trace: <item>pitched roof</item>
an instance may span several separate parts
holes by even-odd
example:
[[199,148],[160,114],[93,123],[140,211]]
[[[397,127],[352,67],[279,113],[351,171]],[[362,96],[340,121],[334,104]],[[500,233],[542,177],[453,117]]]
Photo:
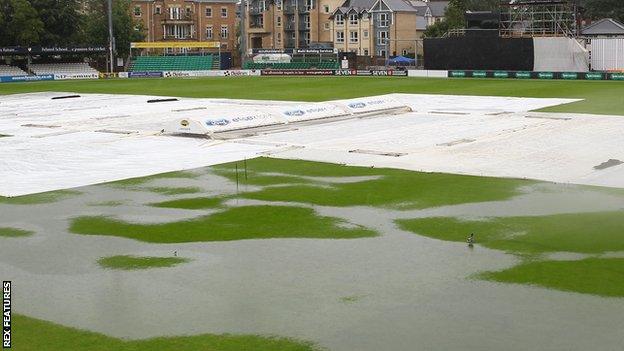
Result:
[[611,18],[606,18],[595,22],[585,27],[581,31],[581,35],[624,35],[624,25],[621,23]]

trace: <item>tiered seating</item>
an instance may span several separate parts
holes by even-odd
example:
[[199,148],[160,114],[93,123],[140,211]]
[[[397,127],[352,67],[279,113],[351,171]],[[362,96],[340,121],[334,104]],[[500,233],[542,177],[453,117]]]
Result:
[[99,72],[91,67],[86,63],[46,63],[44,64],[31,64],[30,69],[33,73],[37,75],[58,74],[65,74],[69,75],[74,74],[98,74]]
[[300,62],[280,63],[262,63],[246,62],[243,68],[246,69],[316,69],[337,69],[339,65],[335,62],[325,61],[327,62],[306,62],[298,61]]
[[0,76],[18,76],[27,75],[27,72],[23,71],[19,67],[6,65],[0,65]]
[[214,62],[219,60],[215,60],[213,55],[206,55],[204,56],[140,56],[133,60],[130,69],[132,71],[181,71],[204,70],[210,70],[214,69]]

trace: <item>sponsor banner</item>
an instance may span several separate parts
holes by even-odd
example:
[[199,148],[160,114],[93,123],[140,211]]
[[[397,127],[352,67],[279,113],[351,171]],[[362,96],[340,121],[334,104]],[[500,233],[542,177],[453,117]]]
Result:
[[158,78],[163,77],[163,72],[157,71],[151,71],[147,72],[128,72],[128,77],[131,78]]
[[279,117],[266,113],[255,114],[251,113],[242,115],[217,117],[203,120],[203,123],[208,132],[215,132],[242,129],[265,126],[284,123]]
[[407,71],[399,70],[357,70],[357,75],[360,76],[406,76],[408,75]]
[[442,78],[446,78],[449,76],[448,71],[438,70],[408,70],[408,76],[411,77],[429,77]]
[[127,72],[118,72],[118,77],[121,78],[129,78],[129,73]]
[[358,71],[354,69],[342,69],[340,70],[335,70],[334,74],[338,76],[346,76],[357,75],[358,73]]
[[500,71],[449,71],[447,76],[451,78],[505,78],[528,79],[533,79],[552,80],[556,79],[573,80],[605,80],[609,79],[614,80],[624,80],[624,74],[618,73],[609,74],[598,72],[591,72],[587,73],[583,72],[532,72],[520,71],[516,72]]
[[613,80],[624,80],[624,73],[611,73],[610,75],[610,79]]
[[0,47],[0,54],[11,55],[24,55],[28,54],[32,55],[47,54],[64,54],[87,53],[101,53],[107,51],[106,47],[101,46],[77,47],[43,47],[39,46],[25,47],[18,46],[14,47]]
[[376,97],[362,98],[346,100],[337,101],[336,103],[339,105],[344,106],[345,109],[353,114],[358,114],[374,112],[388,110],[404,108],[408,108],[405,104],[401,103],[394,99],[386,96]]
[[131,42],[131,48],[220,48],[220,42],[216,41],[183,41],[177,42],[165,41],[163,42]]
[[580,73],[570,72],[564,72],[560,74],[561,79],[568,80],[575,80],[580,79],[579,74]]
[[196,71],[169,71],[163,72],[163,76],[166,78],[194,77],[225,77],[248,76],[253,76],[260,75],[260,71],[254,70],[200,70]]
[[54,79],[57,80],[67,80],[86,79],[98,79],[100,74],[96,73],[77,73],[75,74],[54,74]]
[[605,75],[602,73],[590,72],[592,73],[585,73],[585,79],[590,80],[603,80],[605,79]]
[[54,75],[47,75],[29,76],[23,75],[25,76],[4,76],[0,77],[0,82],[14,82],[35,81],[44,81],[55,80]]
[[260,75],[267,76],[327,76],[334,75],[334,70],[284,70],[271,69],[267,70],[262,70]]
[[281,111],[281,114],[287,122],[292,122],[327,118],[348,115],[349,113],[336,105],[321,103],[301,105],[286,108]]
[[[492,76],[495,78],[509,78],[509,72],[503,71],[495,71]],[[474,77],[474,73],[473,71],[473,75]]]

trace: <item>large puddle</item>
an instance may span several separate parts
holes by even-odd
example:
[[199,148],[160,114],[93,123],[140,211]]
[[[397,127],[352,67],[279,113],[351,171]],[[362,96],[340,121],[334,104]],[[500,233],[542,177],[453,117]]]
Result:
[[[33,230],[37,234],[24,238],[0,238],[0,276],[13,281],[15,312],[122,338],[143,338],[157,336],[208,333],[270,334],[307,339],[333,350],[620,350],[624,342],[624,300],[562,292],[535,287],[503,284],[469,279],[474,273],[511,267],[519,262],[517,257],[497,251],[426,238],[397,229],[394,219],[433,216],[454,216],[465,217],[539,215],[624,209],[624,197],[582,187],[552,185],[527,188],[523,194],[510,200],[406,211],[360,207],[313,207],[322,215],[333,216],[380,231],[380,237],[345,240],[277,239],[205,243],[152,244],[114,237],[76,235],[67,232],[69,218],[86,215],[109,215],[135,222],[154,223],[192,218],[215,211],[154,208],[144,204],[178,198],[236,194],[236,184],[222,177],[204,173],[195,179],[156,180],[148,186],[200,187],[201,193],[171,196],[108,185],[91,186],[77,189],[83,193],[51,204],[27,205],[0,205],[1,225]],[[102,256],[123,255],[171,256],[174,252],[193,261],[171,268],[134,271],[113,271],[100,268],[95,261]],[[227,206],[239,206],[264,202],[230,199]],[[239,186],[239,191],[256,189],[251,186]]]

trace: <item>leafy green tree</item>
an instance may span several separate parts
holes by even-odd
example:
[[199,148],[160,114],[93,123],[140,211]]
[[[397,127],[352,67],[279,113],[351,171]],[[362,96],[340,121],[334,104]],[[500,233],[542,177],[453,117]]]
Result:
[[80,11],[80,2],[77,0],[29,0],[33,8],[37,10],[44,27],[40,37],[41,45],[48,46],[73,45],[77,44],[81,41],[79,37],[80,29],[83,17]]
[[613,18],[622,22],[624,22],[624,1],[620,0],[585,0],[581,2],[581,4],[585,10],[584,16],[592,19]]
[[425,37],[438,37],[442,36],[450,30],[461,28],[465,28],[465,11],[497,11],[499,8],[499,4],[498,0],[450,0],[449,4],[445,12],[445,17],[443,21],[434,24],[428,27],[424,33]]
[[40,37],[44,30],[42,22],[36,9],[26,0],[0,0],[0,10],[1,14],[0,19],[0,45],[5,46],[27,46],[39,43]]
[[[130,43],[134,41],[141,41],[145,39],[144,29],[139,22],[135,21],[131,14],[131,0],[113,0],[113,20],[114,46],[117,56],[122,57],[127,57],[130,53]],[[91,0],[89,4],[89,8],[85,23],[84,34],[89,44],[95,45],[108,46],[108,27],[106,1]]]

